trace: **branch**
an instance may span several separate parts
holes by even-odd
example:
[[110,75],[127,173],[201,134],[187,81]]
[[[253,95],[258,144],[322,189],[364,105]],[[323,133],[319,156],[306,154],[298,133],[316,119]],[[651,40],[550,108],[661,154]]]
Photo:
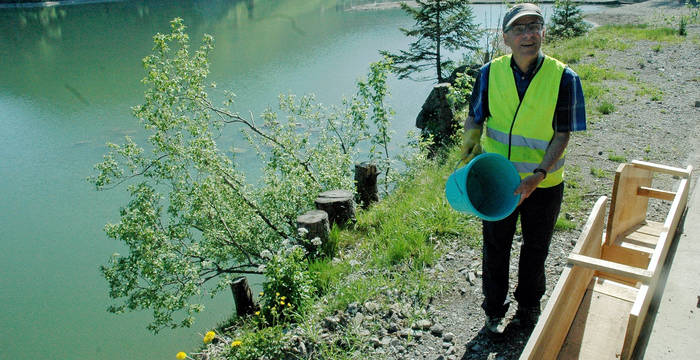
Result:
[[283,238],[287,238],[287,234],[277,228],[262,212],[254,203],[243,194],[239,190],[236,185],[227,178],[227,174],[224,173],[224,177],[223,175],[222,178],[227,185],[233,190],[238,193],[243,200],[270,228]]
[[[208,109],[216,113],[221,118],[224,123],[241,123],[247,126],[251,130],[268,141],[274,144],[285,152],[305,168],[305,170],[313,181],[319,185],[319,181],[311,169],[309,163],[300,159],[296,154],[271,136],[263,132],[254,124],[246,119],[237,114],[228,112],[228,111],[214,107],[207,99],[200,99]],[[225,116],[232,120],[226,120],[224,116]]]
[[168,154],[164,154],[159,157],[153,160],[144,168],[140,172],[130,175],[115,183],[108,187],[106,186],[102,187],[102,190],[110,190],[115,188],[125,182],[136,177],[140,176],[144,174],[153,166],[154,166],[155,162],[161,160],[166,157],[168,156]]

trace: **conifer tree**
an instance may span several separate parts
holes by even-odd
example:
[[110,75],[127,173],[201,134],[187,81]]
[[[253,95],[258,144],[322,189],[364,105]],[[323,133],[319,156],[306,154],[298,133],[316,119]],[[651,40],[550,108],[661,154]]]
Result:
[[[380,51],[381,54],[391,59],[393,63],[393,70],[401,79],[409,77],[414,74],[420,74],[418,80],[435,80],[439,83],[443,82],[447,73],[453,65],[453,61],[446,57],[446,51],[465,49],[472,51],[477,50],[482,31],[474,21],[474,16],[468,1],[458,0],[417,0],[418,8],[413,8],[402,2],[400,7],[417,21],[411,29],[400,28],[406,36],[418,39],[411,43],[408,50],[402,50],[397,54],[393,54],[387,51]],[[433,76],[420,73],[427,70],[434,70]]]
[[583,35],[591,26],[583,21],[582,11],[572,0],[556,0],[554,7],[554,12],[547,33],[550,37],[557,38],[570,38]]

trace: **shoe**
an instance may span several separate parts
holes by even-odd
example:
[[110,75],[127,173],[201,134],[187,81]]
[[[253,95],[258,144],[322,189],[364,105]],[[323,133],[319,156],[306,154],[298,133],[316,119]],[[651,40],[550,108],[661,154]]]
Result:
[[492,338],[502,338],[505,331],[506,325],[504,317],[487,317],[485,324],[485,329],[488,336]]
[[521,328],[528,329],[532,328],[536,325],[540,315],[540,311],[539,307],[519,307],[510,323]]

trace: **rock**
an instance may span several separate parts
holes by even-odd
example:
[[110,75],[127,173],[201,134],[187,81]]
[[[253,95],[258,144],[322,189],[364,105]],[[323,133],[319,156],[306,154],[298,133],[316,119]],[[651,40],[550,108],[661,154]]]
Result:
[[468,289],[463,287],[459,289],[459,291],[461,295],[465,295],[467,293]]
[[431,321],[426,319],[422,319],[420,320],[419,320],[411,327],[415,330],[428,330],[433,325]]
[[368,330],[363,328],[359,330],[358,329],[357,335],[361,336],[362,337],[367,337],[371,335],[371,332]]
[[452,344],[445,342],[442,343],[442,348],[445,349],[449,349],[452,345]]
[[402,342],[398,339],[395,338],[390,341],[390,345],[394,347],[398,347],[401,343]]
[[328,330],[332,331],[336,330],[340,321],[339,317],[333,316],[329,316],[324,319],[323,323],[323,327]]
[[359,304],[355,302],[348,304],[348,306],[346,312],[352,316],[354,316],[358,313],[359,309]]
[[392,339],[388,336],[384,336],[380,341],[380,342],[382,346],[386,346],[390,344]]
[[445,360],[445,356],[444,355],[440,355],[435,359],[438,360]]
[[445,270],[445,269],[441,264],[437,264],[435,267],[435,270],[440,272],[444,272]]
[[391,322],[387,327],[387,331],[390,333],[394,333],[398,331],[399,329],[397,324],[393,322]]
[[467,273],[467,280],[471,286],[474,286],[476,283],[476,274],[472,271],[471,271]]
[[379,338],[377,337],[372,337],[371,339],[370,337],[369,343],[371,346],[375,348],[381,346],[381,342]]
[[443,341],[447,342],[452,343],[454,339],[454,334],[450,332],[448,332],[443,334]]
[[434,324],[430,329],[431,334],[435,335],[436,336],[442,336],[443,330],[444,332],[444,328],[442,325],[438,324]]
[[379,306],[377,303],[370,301],[369,301],[364,304],[364,306],[365,310],[370,313],[373,313],[378,311],[379,310]]

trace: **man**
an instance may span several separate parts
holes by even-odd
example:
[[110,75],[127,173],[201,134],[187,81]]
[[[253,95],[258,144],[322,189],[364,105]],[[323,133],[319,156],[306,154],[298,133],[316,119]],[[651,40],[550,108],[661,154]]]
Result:
[[465,122],[464,158],[470,159],[481,151],[498,153],[506,157],[514,164],[521,176],[521,183],[514,192],[521,195],[521,202],[512,215],[498,222],[483,221],[483,285],[484,299],[482,306],[487,316],[485,329],[493,338],[502,335],[505,329],[505,317],[510,301],[508,297],[510,252],[518,218],[520,218],[523,243],[520,252],[517,287],[514,293],[518,308],[511,323],[530,330],[537,321],[540,313],[540,300],[546,289],[544,268],[550,242],[563,197],[563,175],[564,155],[571,131],[586,130],[584,98],[579,77],[563,63],[541,53],[541,46],[544,35],[544,20],[540,8],[530,2],[513,6],[505,15],[503,21],[503,40],[513,53],[495,59],[482,67],[473,90],[468,118]]

